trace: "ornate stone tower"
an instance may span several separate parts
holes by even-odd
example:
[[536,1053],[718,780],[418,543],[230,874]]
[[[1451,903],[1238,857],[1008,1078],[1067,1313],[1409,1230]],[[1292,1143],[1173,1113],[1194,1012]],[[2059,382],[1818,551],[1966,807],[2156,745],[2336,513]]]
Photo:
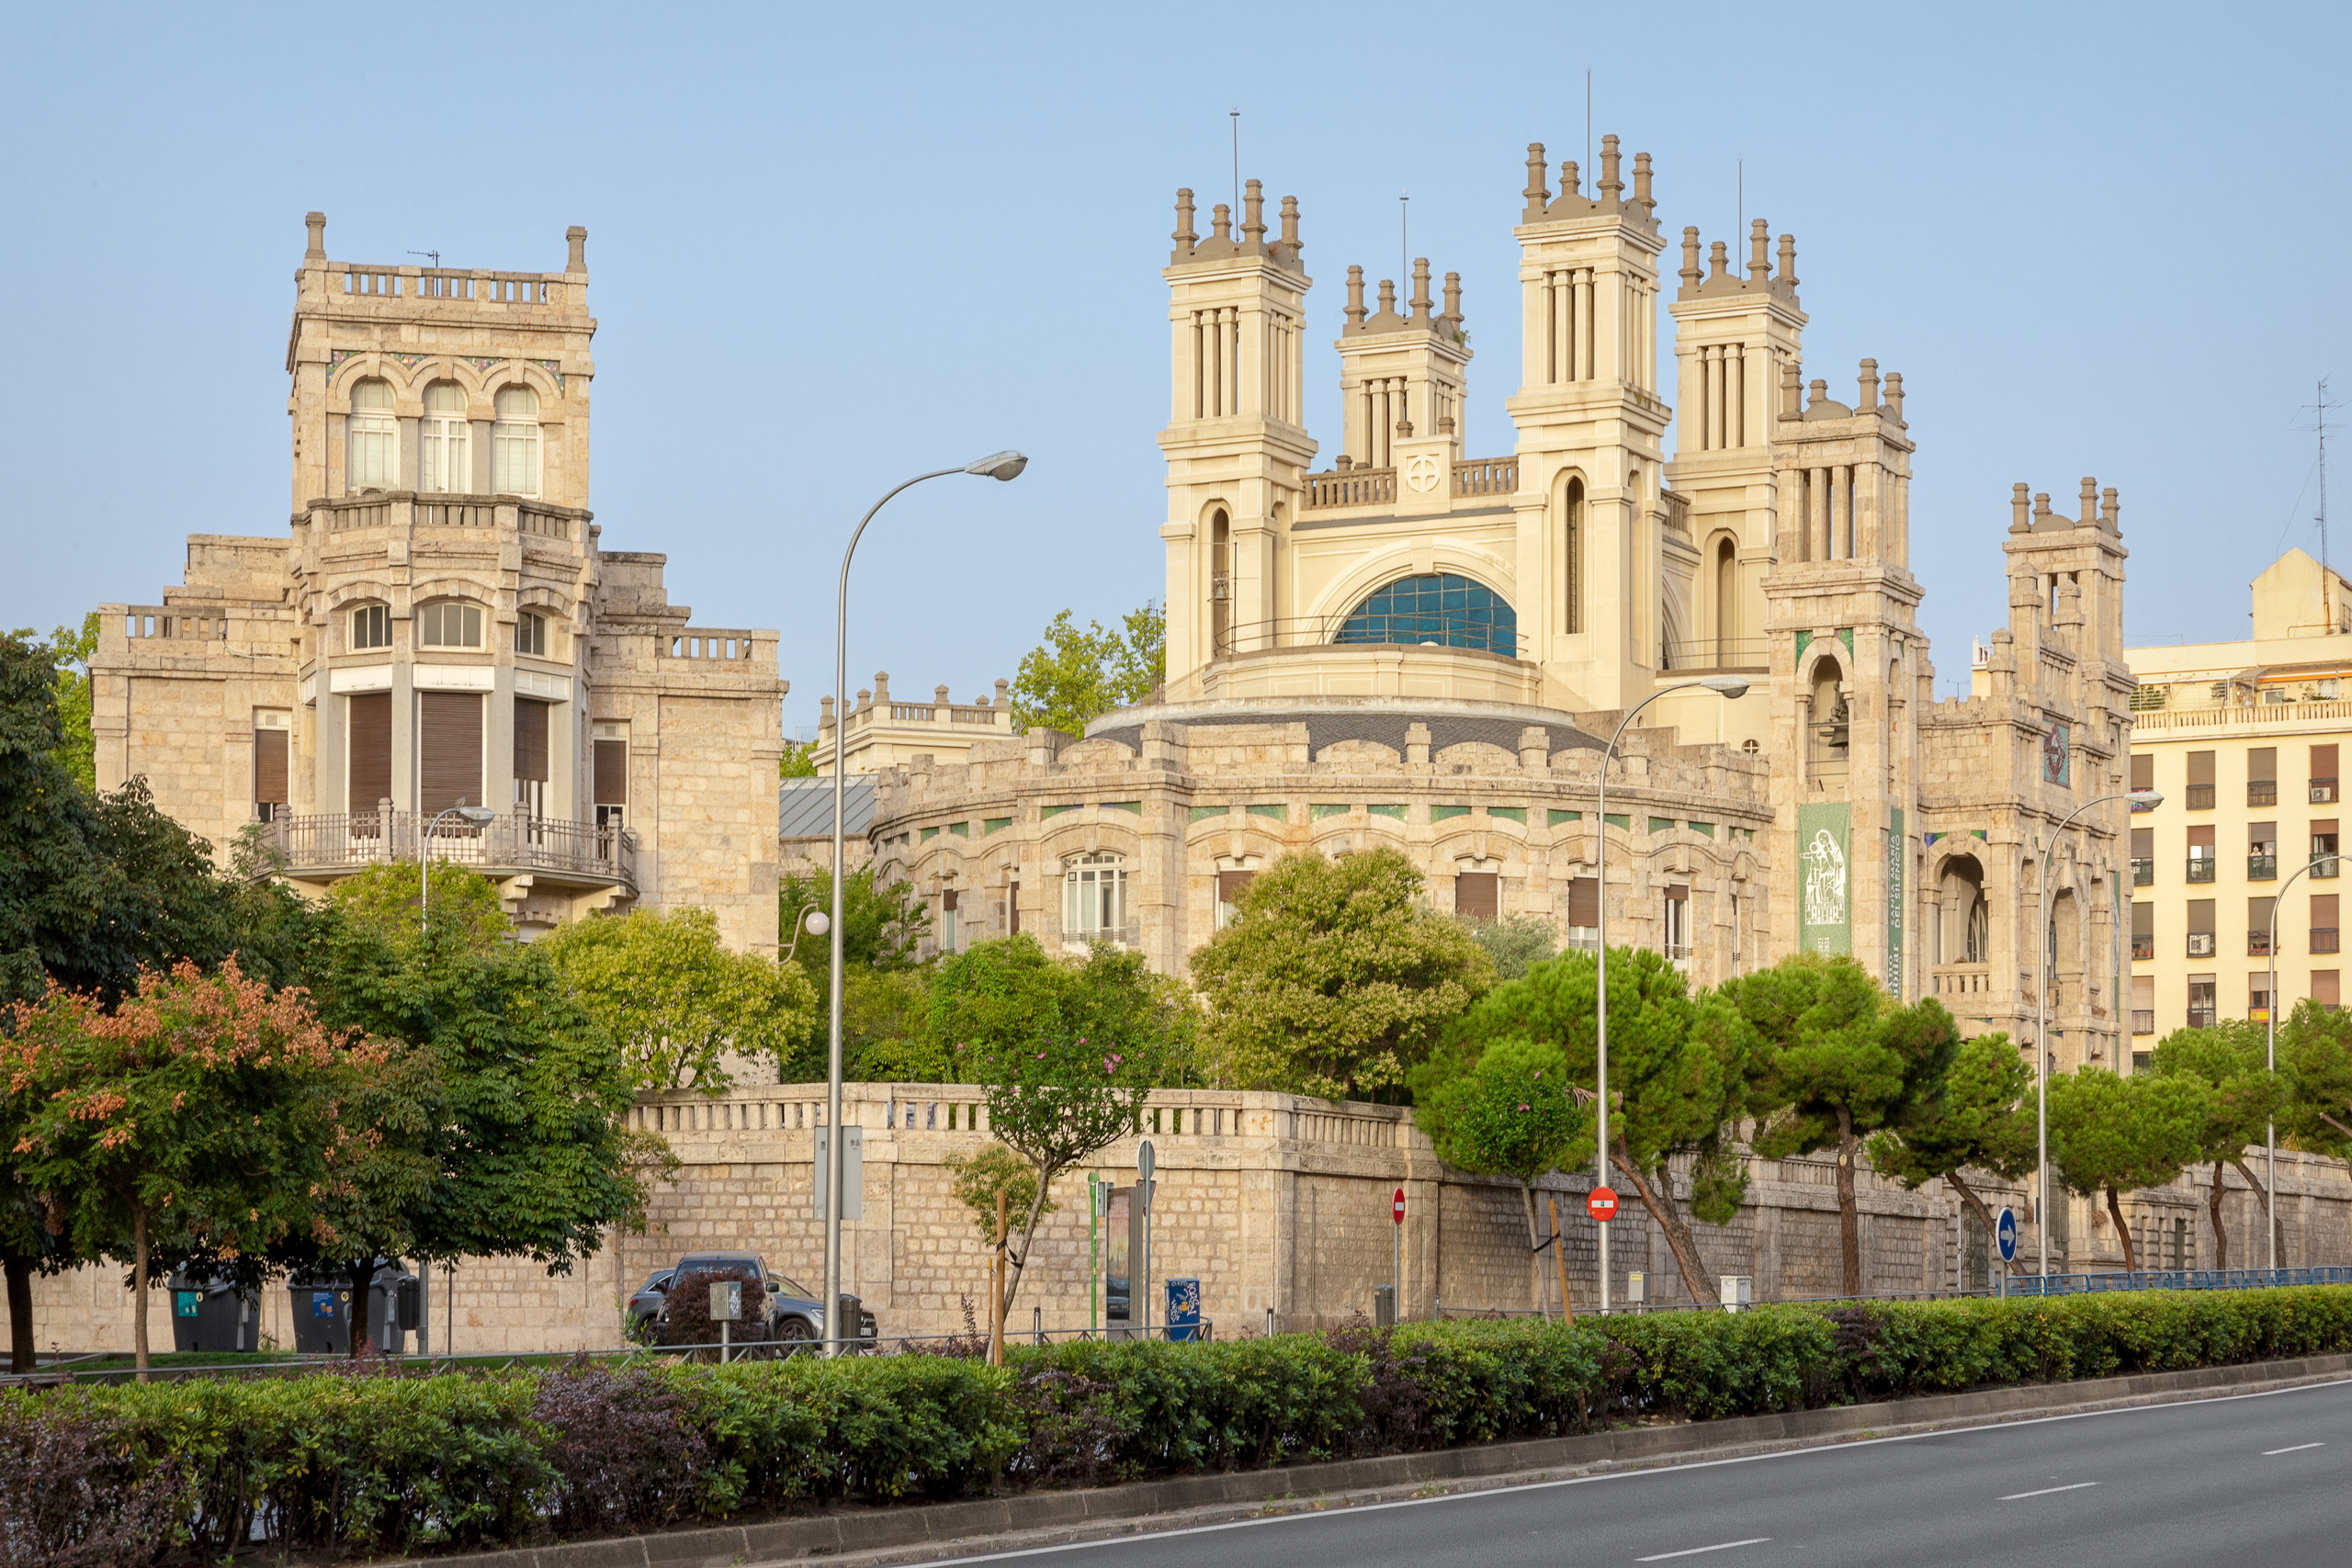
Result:
[[1771,860],[1781,896],[1774,899],[1774,947],[1852,953],[1899,998],[1916,997],[1909,931],[1917,812],[1917,720],[1919,703],[1932,693],[1932,673],[1914,615],[1923,592],[1907,569],[1908,439],[1900,375],[1886,376],[1884,399],[1875,360],[1862,360],[1856,404],[1831,401],[1820,379],[1802,400],[1798,365],[1783,362],[1772,432],[1778,558],[1763,582],[1771,696],[1774,824]]
[[1168,549],[1168,676],[1171,691],[1238,637],[1266,637],[1278,615],[1277,581],[1285,533],[1297,510],[1300,479],[1317,447],[1303,427],[1301,388],[1305,297],[1312,283],[1301,268],[1296,197],[1283,198],[1279,238],[1267,240],[1260,181],[1247,184],[1240,236],[1233,235],[1230,209],[1216,206],[1211,237],[1202,241],[1194,231],[1193,192],[1179,190],[1174,250],[1163,276],[1170,285],[1173,376],[1170,421],[1159,438],[1167,460],[1170,516],[1161,532]]
[[1344,437],[1338,469],[1395,468],[1400,476],[1396,498],[1400,511],[1445,509],[1448,487],[1438,482],[1462,456],[1461,437],[1470,352],[1463,331],[1459,274],[1445,275],[1443,312],[1434,314],[1429,262],[1424,257],[1414,262],[1413,296],[1400,315],[1392,280],[1379,282],[1377,312],[1366,313],[1362,266],[1350,266],[1345,325],[1336,345],[1340,354]]
[[1650,686],[1662,649],[1660,538],[1669,528],[1661,441],[1670,412],[1655,386],[1655,305],[1661,243],[1652,197],[1649,155],[1636,154],[1631,196],[1621,178],[1618,138],[1604,136],[1599,192],[1586,197],[1574,162],[1563,164],[1560,195],[1548,192],[1544,146],[1530,144],[1525,209],[1514,232],[1521,247],[1523,384],[1506,405],[1518,428],[1519,621],[1527,657],[1544,665],[1543,701],[1570,709],[1620,709]]

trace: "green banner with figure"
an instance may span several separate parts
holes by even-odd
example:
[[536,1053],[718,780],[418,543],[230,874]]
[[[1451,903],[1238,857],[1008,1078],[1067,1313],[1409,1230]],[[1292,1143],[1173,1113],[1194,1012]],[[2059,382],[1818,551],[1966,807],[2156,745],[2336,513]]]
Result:
[[1800,918],[1800,944],[1805,951],[1839,954],[1851,954],[1850,806],[1847,802],[1802,804],[1797,808]]
[[1905,876],[1907,855],[1904,811],[1899,807],[1890,807],[1886,848],[1886,957],[1885,984],[1897,1002],[1905,998]]

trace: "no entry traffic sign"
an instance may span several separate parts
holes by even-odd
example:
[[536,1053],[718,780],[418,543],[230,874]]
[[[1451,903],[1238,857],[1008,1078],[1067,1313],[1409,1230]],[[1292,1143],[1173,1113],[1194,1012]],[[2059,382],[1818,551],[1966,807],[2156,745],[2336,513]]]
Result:
[[1400,1226],[1404,1223],[1406,1212],[1406,1193],[1400,1186],[1394,1192],[1392,1202],[1392,1216],[1396,1224]]
[[1606,1224],[1612,1219],[1618,1209],[1618,1197],[1611,1188],[1603,1186],[1594,1190],[1588,1197],[1588,1211],[1596,1223]]

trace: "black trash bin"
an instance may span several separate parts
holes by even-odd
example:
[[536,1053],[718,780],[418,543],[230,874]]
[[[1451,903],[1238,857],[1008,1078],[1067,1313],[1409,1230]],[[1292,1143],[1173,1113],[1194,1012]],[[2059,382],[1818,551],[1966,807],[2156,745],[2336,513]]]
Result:
[[295,1275],[288,1285],[296,1352],[305,1354],[348,1354],[350,1348],[350,1290],[348,1275],[311,1276]]
[[240,1293],[232,1283],[182,1271],[168,1280],[175,1350],[185,1352],[228,1353],[249,1352],[258,1349],[259,1302],[255,1296]]

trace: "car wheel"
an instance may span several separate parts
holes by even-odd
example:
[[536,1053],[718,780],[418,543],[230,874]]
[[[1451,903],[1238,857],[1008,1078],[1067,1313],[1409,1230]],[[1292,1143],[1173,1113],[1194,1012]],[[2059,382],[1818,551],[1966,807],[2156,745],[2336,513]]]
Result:
[[796,1316],[786,1316],[777,1321],[772,1337],[778,1348],[775,1353],[781,1357],[807,1353],[816,1337],[814,1329],[806,1320]]

